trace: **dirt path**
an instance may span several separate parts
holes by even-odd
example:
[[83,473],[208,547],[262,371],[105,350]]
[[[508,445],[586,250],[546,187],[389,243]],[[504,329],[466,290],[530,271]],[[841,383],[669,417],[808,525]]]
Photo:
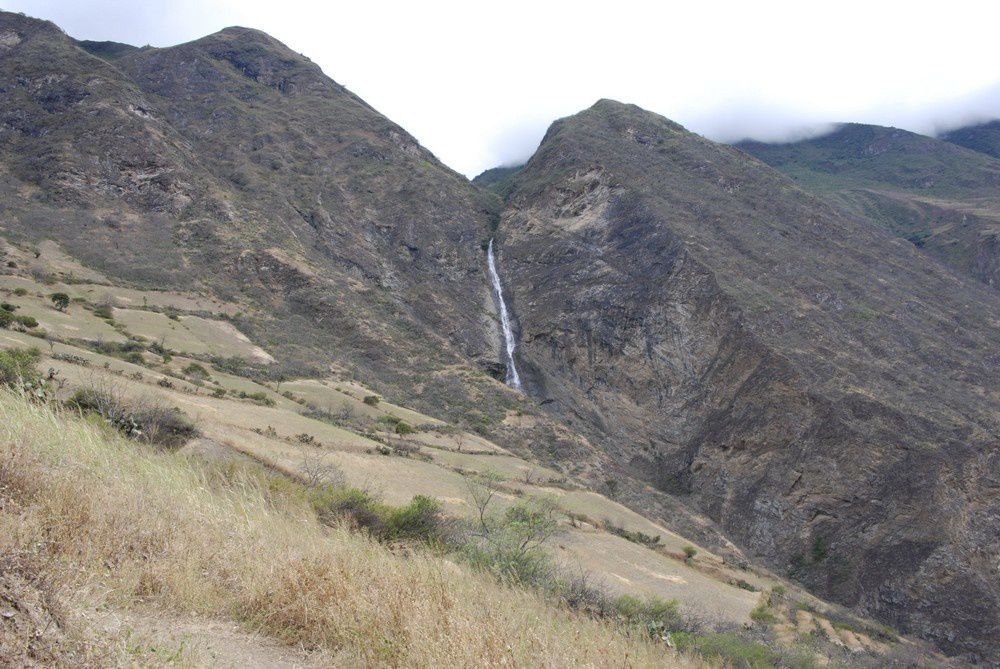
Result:
[[326,665],[318,655],[305,652],[260,635],[248,633],[232,622],[200,618],[187,618],[130,612],[109,613],[103,621],[104,629],[113,630],[129,629],[136,644],[147,646],[143,651],[165,660],[178,656],[181,666],[187,665],[213,667],[223,669],[310,669]]

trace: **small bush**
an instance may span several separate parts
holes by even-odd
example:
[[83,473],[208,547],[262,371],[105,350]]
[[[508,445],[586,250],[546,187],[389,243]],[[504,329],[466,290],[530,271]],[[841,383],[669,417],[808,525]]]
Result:
[[649,535],[640,531],[632,531],[616,525],[612,523],[607,522],[603,525],[610,533],[614,534],[634,543],[653,548],[657,547],[661,545],[661,539],[660,535]]
[[504,582],[532,586],[545,585],[553,580],[554,569],[548,554],[537,548],[526,550],[507,550],[495,543],[483,542],[470,542],[463,546],[460,555],[468,563],[474,567],[491,573]]
[[36,348],[16,348],[7,350],[0,350],[0,385],[22,391],[31,396],[41,398],[45,397],[45,385],[41,375],[35,367],[41,359],[41,352]]
[[375,421],[376,425],[383,429],[389,428],[392,429],[402,421],[398,417],[387,414],[379,416]]
[[3,302],[5,303],[0,303],[0,310],[6,311],[12,313],[16,311],[19,307],[15,305],[9,303]]
[[442,536],[444,523],[440,502],[425,496],[417,495],[406,505],[393,510],[389,513],[385,523],[387,539],[419,539],[427,541],[440,540]]
[[400,421],[396,423],[394,430],[396,434],[401,435],[407,435],[415,433],[417,431],[407,423],[403,421]]
[[366,395],[363,400],[366,405],[373,406],[377,406],[380,402],[380,397],[376,395]]
[[14,315],[10,311],[4,310],[0,310],[0,328],[9,328],[14,321]]
[[51,356],[53,359],[85,367],[89,367],[91,365],[90,361],[83,357],[68,353],[60,353],[55,353]]
[[105,319],[109,320],[113,319],[113,312],[112,307],[105,305],[94,308],[93,312],[95,316]]
[[14,321],[29,329],[36,328],[39,324],[37,320],[33,317],[25,315],[21,315],[19,316],[14,316]]
[[205,380],[211,377],[207,369],[202,365],[196,362],[192,362],[183,368],[183,373],[188,376]]
[[71,301],[69,295],[61,292],[57,292],[50,295],[50,299],[57,310],[61,311],[65,311],[68,307]]
[[386,527],[384,518],[386,511],[382,504],[365,491],[355,488],[338,488],[334,486],[323,486],[316,489],[312,494],[310,501],[321,521],[328,524],[334,524],[340,521],[345,521],[354,528],[367,530],[374,537],[385,537]]
[[170,448],[177,447],[198,436],[199,432],[192,422],[178,409],[170,408],[146,401],[127,401],[118,390],[110,386],[80,389],[67,401],[67,405],[82,412],[98,415],[110,425],[131,439]]
[[471,499],[478,515],[478,526],[460,553],[474,566],[491,572],[504,581],[534,586],[551,584],[554,578],[554,568],[548,555],[541,547],[558,532],[557,514],[560,509],[554,500],[547,498],[535,499],[510,506],[503,514],[490,513],[490,506],[497,493],[500,480],[496,474],[486,474],[479,484],[470,484]]
[[694,559],[698,552],[698,550],[692,546],[684,546],[683,550],[686,560],[690,561]]
[[613,601],[613,609],[617,616],[626,624],[639,627],[647,631],[653,638],[660,638],[669,632],[683,630],[685,623],[679,611],[679,605],[676,599],[667,600],[653,596],[643,599],[630,595],[622,595]]
[[708,659],[724,661],[728,666],[743,669],[763,669],[775,666],[780,656],[768,647],[756,642],[745,639],[734,632],[726,632],[703,635],[695,635],[681,632],[672,636],[679,650],[693,650]]
[[130,363],[138,365],[145,365],[145,360],[142,355],[139,351],[132,351],[123,355],[122,359]]
[[751,610],[750,617],[753,621],[765,624],[771,624],[776,622],[777,620],[776,616],[770,611],[766,605],[762,604]]
[[246,399],[265,406],[275,406],[276,402],[262,391],[259,391],[251,393],[247,393],[244,391],[240,391],[238,395],[239,399]]
[[818,563],[826,559],[828,555],[828,542],[823,536],[817,536],[813,544],[811,552],[813,561]]
[[19,287],[14,290],[14,295],[21,297],[22,297],[28,294],[28,290],[22,287]]

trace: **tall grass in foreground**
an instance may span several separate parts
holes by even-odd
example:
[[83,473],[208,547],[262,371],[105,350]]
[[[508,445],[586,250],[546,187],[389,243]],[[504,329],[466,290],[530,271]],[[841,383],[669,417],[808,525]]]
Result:
[[499,585],[489,577],[419,551],[403,556],[344,528],[324,528],[304,503],[274,498],[252,477],[223,477],[180,455],[153,451],[64,412],[0,391],[0,557],[30,561],[68,601],[91,606],[160,608],[173,613],[235,618],[253,630],[324,653],[333,666],[700,666],[701,662],[675,653],[632,632],[557,608],[533,593]]

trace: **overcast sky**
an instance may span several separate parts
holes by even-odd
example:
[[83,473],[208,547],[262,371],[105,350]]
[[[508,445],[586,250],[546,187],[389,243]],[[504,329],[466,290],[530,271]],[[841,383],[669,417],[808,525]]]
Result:
[[0,7],[54,21],[74,38],[167,46],[194,39],[233,24],[262,29],[318,63],[324,71],[412,133],[444,162],[470,176],[490,166],[520,162],[529,157],[551,120],[574,113],[603,97],[635,103],[671,118],[712,139],[730,141],[747,136],[771,141],[815,133],[830,121],[857,121],[893,125],[924,133],[1000,116],[1000,1],[894,2],[881,1],[793,2],[640,2],[612,0],[597,3],[506,0],[450,2],[243,0],[0,0]]

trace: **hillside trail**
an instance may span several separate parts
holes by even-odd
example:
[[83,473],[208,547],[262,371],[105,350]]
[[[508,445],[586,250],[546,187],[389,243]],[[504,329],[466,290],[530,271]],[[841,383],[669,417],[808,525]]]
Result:
[[319,654],[312,654],[300,649],[286,645],[262,635],[247,632],[234,622],[193,616],[185,617],[151,612],[116,611],[104,615],[101,624],[107,631],[118,631],[127,626],[131,643],[143,652],[171,662],[175,659],[180,666],[202,666],[223,669],[312,669],[328,665]]

